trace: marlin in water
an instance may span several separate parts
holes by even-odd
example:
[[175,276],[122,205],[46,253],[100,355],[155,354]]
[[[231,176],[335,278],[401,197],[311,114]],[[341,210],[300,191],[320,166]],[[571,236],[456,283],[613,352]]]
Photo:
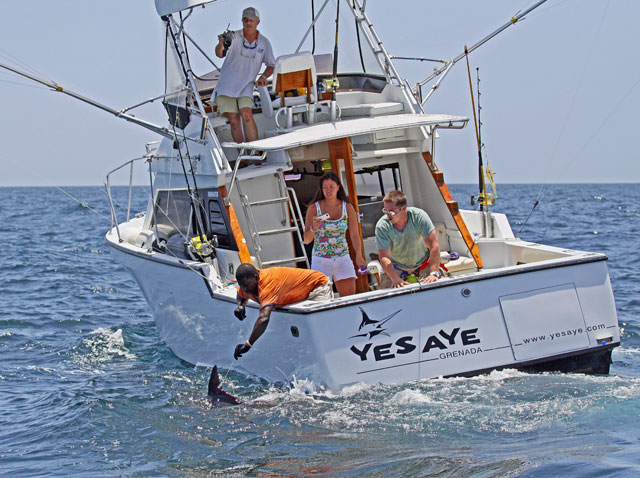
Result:
[[226,392],[222,389],[217,367],[217,364],[212,370],[208,386],[208,398],[212,405],[217,406],[237,405],[241,403],[237,398]]

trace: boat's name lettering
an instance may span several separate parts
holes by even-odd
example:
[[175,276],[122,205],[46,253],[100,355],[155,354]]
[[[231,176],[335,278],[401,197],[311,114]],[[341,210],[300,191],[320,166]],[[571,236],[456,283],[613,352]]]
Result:
[[[416,345],[412,344],[411,341],[414,338],[410,336],[400,337],[395,343],[382,344],[373,347],[373,355],[375,360],[377,361],[395,358],[396,354],[406,354],[411,352],[416,349]],[[361,349],[358,349],[355,345],[351,346],[350,350],[360,357],[361,361],[367,360],[367,354],[374,344],[368,343]],[[391,353],[391,349],[395,344],[395,347]]]
[[[442,328],[439,332],[440,337],[437,335],[433,335],[428,338],[422,351],[423,353],[427,353],[432,349],[436,347],[441,350],[447,349],[449,347],[439,338],[442,337],[447,341],[449,346],[456,344],[455,340],[461,328],[455,328],[448,335]],[[476,338],[477,328],[464,330],[460,334],[461,341],[464,346],[480,343],[480,339]]]
[[[374,346],[372,343],[366,343],[362,348],[352,345],[349,349],[359,357],[361,361],[366,361],[370,356],[376,361],[392,359],[398,355],[410,353],[416,349],[413,336],[404,336],[391,343],[378,344]],[[480,339],[476,336],[478,329],[474,328],[460,331],[460,328],[455,328],[448,332],[441,329],[437,334],[429,336],[426,340],[421,353],[428,353],[433,349],[446,350],[451,346],[458,344],[465,346],[475,345],[480,343]],[[471,347],[470,352],[465,350],[452,352],[441,353],[439,358],[444,358],[457,357],[469,354],[481,352],[479,347]]]

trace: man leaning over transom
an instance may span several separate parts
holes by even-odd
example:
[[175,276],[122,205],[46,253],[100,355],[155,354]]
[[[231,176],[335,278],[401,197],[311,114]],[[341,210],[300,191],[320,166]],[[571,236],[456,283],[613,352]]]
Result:
[[250,298],[260,304],[260,311],[249,338],[244,344],[239,344],[235,347],[234,356],[236,360],[251,349],[260,336],[264,333],[269,323],[271,312],[276,308],[304,300],[325,301],[333,299],[332,282],[321,272],[313,270],[287,267],[274,267],[266,269],[256,269],[252,264],[241,264],[236,271],[236,278],[239,285],[236,298],[237,306],[233,314],[240,320],[244,320],[246,313],[245,305]]

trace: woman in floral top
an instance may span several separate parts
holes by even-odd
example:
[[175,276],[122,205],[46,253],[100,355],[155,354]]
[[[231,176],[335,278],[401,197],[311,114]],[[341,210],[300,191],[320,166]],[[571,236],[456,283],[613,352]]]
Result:
[[[349,249],[346,236],[348,230],[353,245],[360,245],[359,227],[355,208],[348,200],[337,173],[327,172],[321,177],[317,193],[313,201],[308,207],[306,215],[304,239],[306,243],[314,242],[311,268],[322,272],[336,284],[337,291],[341,297],[355,294],[355,269],[349,254]],[[360,249],[356,246],[356,265],[360,267],[366,265]],[[328,219],[323,217],[328,214]]]

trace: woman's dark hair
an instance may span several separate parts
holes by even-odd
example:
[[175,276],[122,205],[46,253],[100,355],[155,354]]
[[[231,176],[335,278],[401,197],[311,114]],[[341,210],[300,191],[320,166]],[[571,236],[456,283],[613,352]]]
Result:
[[338,199],[345,202],[350,203],[345,191],[341,183],[340,178],[334,171],[330,171],[324,173],[321,177],[319,182],[317,191],[313,199],[309,204],[309,206],[313,205],[316,202],[325,199],[325,197],[322,188],[323,183],[327,180],[330,180],[336,183],[339,187],[337,195]]

